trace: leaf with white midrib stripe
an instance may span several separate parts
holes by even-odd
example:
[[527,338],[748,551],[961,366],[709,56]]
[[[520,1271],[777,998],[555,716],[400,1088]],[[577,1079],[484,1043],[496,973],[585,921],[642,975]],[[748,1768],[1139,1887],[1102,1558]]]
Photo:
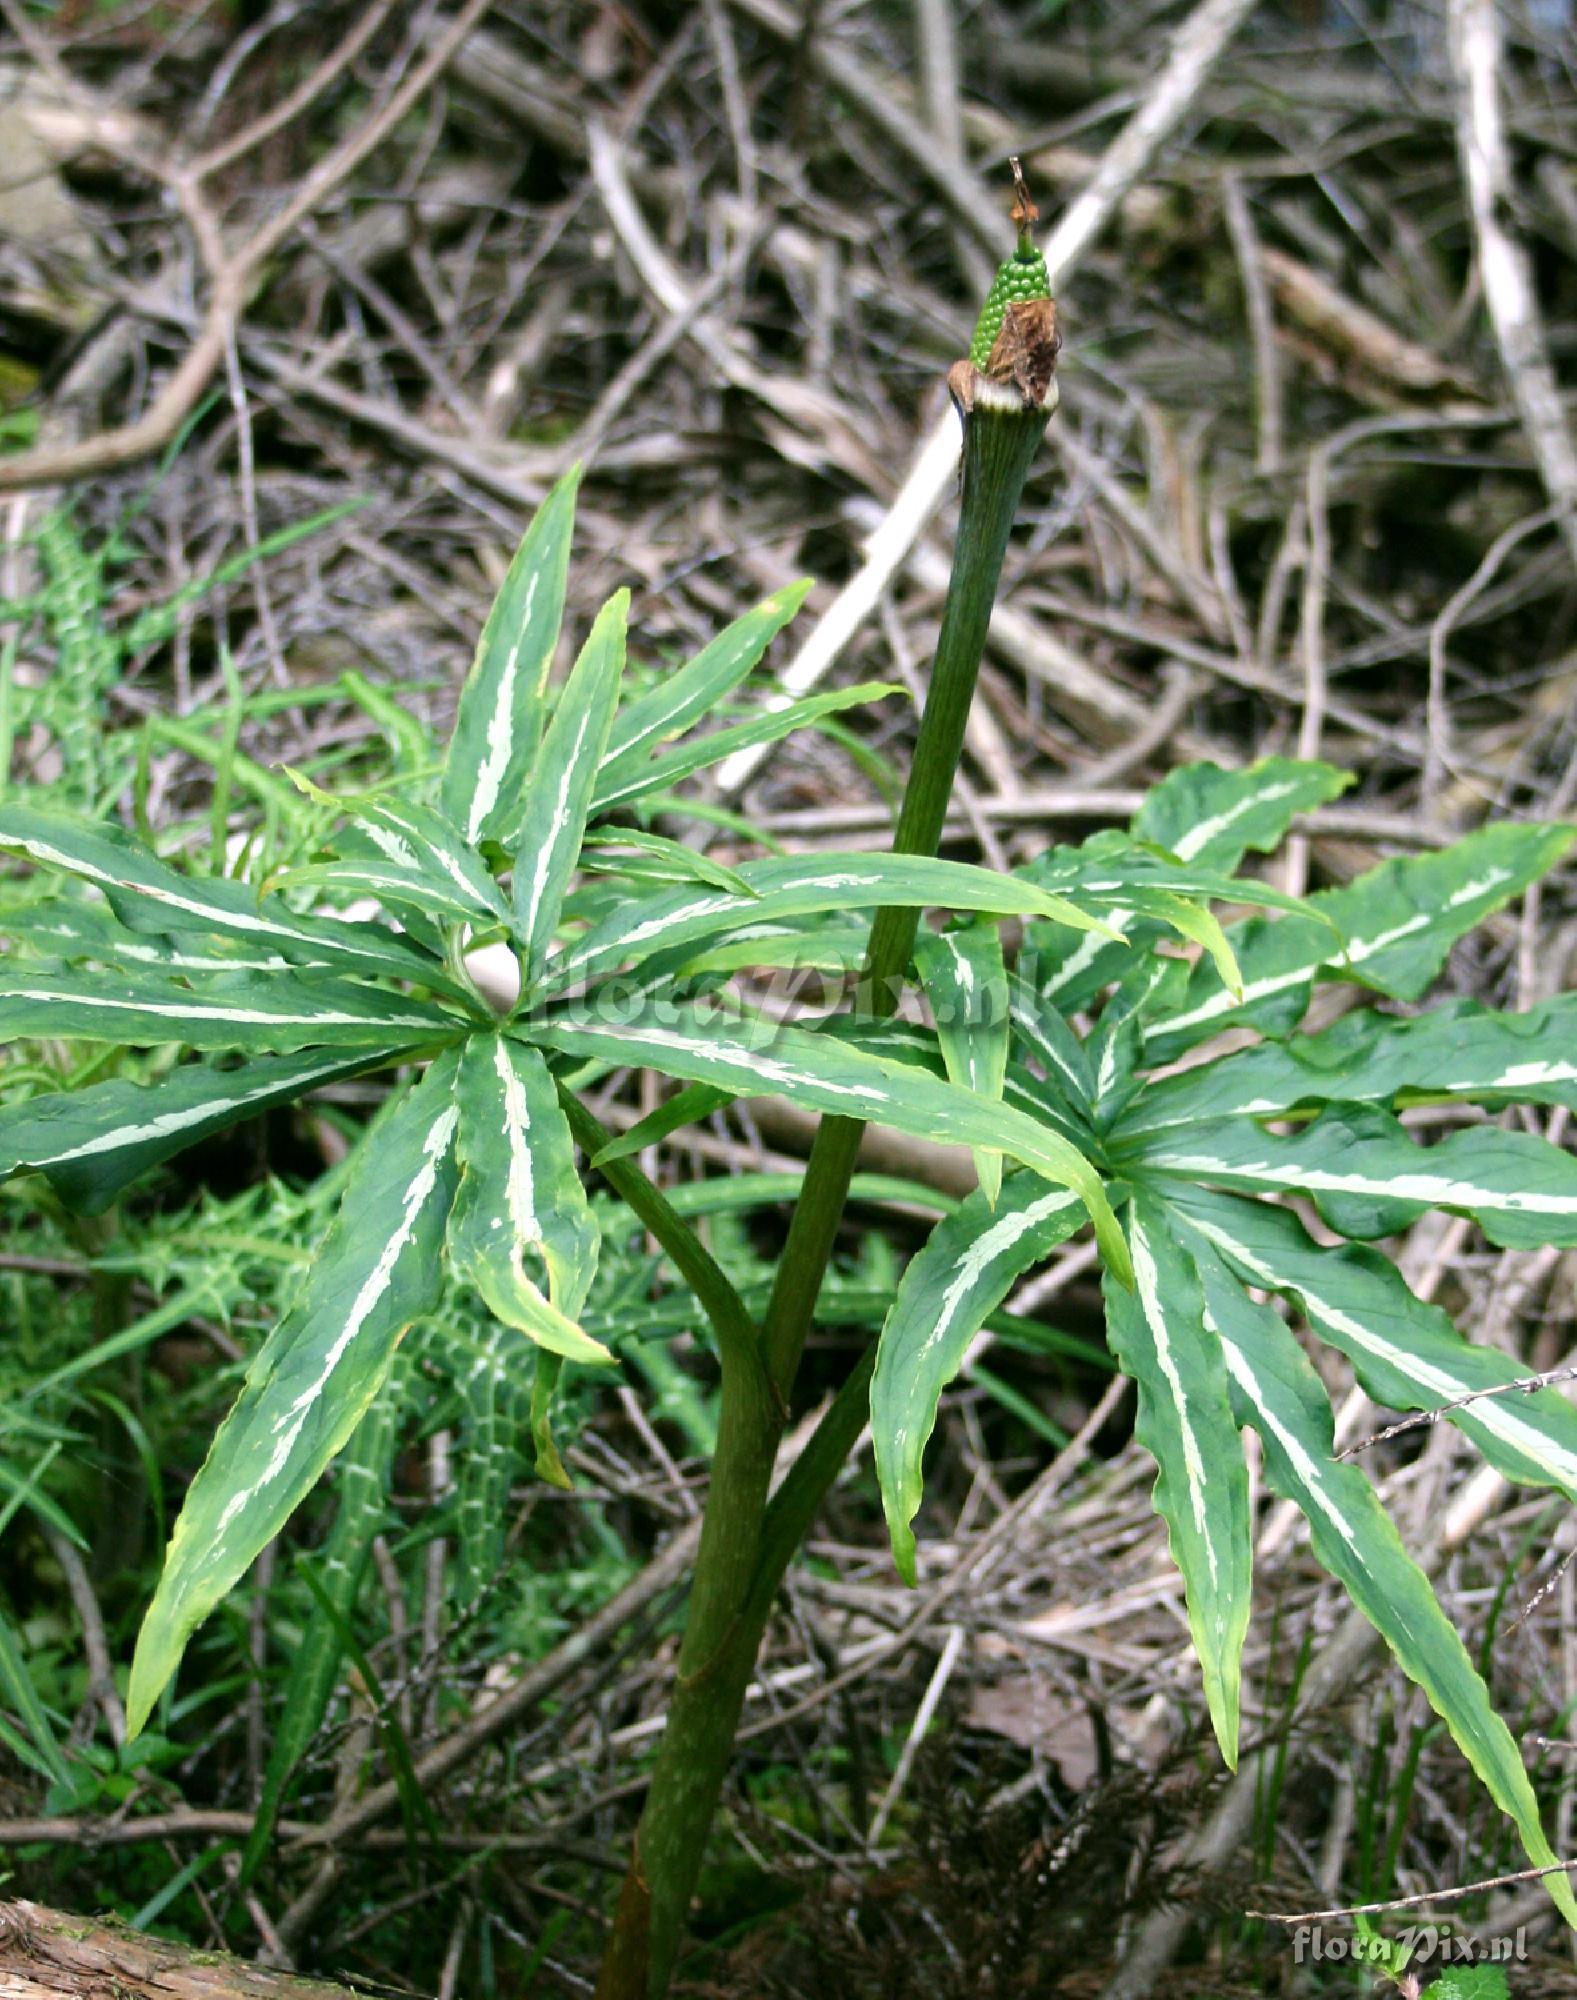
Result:
[[20,1171],[42,1171],[67,1205],[82,1214],[99,1214],[143,1173],[213,1133],[287,1103],[322,1085],[361,1073],[399,1055],[399,1043],[349,1054],[313,1052],[254,1061],[224,1070],[203,1062],[181,1065],[156,1083],[140,1084],[116,1080],[17,1101],[0,1107],[0,1181]]
[[581,865],[644,880],[684,883],[705,882],[733,893],[749,894],[747,886],[738,873],[696,850],[646,829],[617,826],[589,830],[582,839]]
[[[457,1141],[463,1176],[447,1229],[449,1254],[457,1276],[475,1288],[492,1314],[550,1351],[581,1362],[607,1362],[609,1350],[583,1332],[576,1322],[590,1288],[597,1261],[599,1232],[575,1166],[573,1144],[551,1075],[538,1051],[502,1034],[471,1036],[461,1055],[456,1095],[461,1116]],[[546,1275],[546,1292],[535,1280],[526,1260],[539,1260]]]
[[911,1525],[922,1498],[922,1462],[943,1391],[956,1375],[972,1337],[999,1306],[1018,1277],[1035,1266],[1082,1224],[1085,1212],[1072,1192],[1049,1188],[1038,1175],[1020,1172],[1007,1176],[994,1205],[978,1190],[938,1225],[906,1269],[880,1337],[871,1387],[871,1427],[876,1466],[895,1562],[907,1583],[916,1578],[916,1544]]
[[1123,1133],[1137,1135],[1224,1117],[1268,1118],[1315,1104],[1342,1102],[1393,1106],[1397,1103],[1456,1099],[1488,1105],[1524,1102],[1577,1107],[1577,994],[1566,993],[1523,1013],[1500,1013],[1471,1002],[1445,1003],[1416,1018],[1401,1019],[1362,1009],[1318,1034],[1246,1049],[1148,1084],[1142,1096],[1123,1116]]
[[1248,1118],[1209,1120],[1141,1137],[1120,1149],[1125,1162],[1148,1180],[1202,1183],[1250,1193],[1301,1193],[1311,1197],[1327,1221],[1342,1235],[1369,1240],[1398,1232],[1431,1207],[1466,1214],[1499,1246],[1577,1245],[1577,1158],[1541,1138],[1488,1125],[1469,1127],[1429,1146],[1416,1145],[1395,1116],[1372,1107],[1335,1105],[1288,1137],[1272,1137]]
[[381,925],[297,915],[280,899],[221,878],[180,876],[140,844],[106,829],[20,805],[0,807],[0,849],[86,880],[105,892],[121,921],[138,931],[216,931],[296,961],[331,960],[338,974],[391,975],[438,987],[448,984],[441,965]]
[[354,985],[244,976],[194,988],[140,974],[97,983],[84,981],[80,973],[47,972],[0,962],[0,1044],[22,1038],[84,1039],[150,1047],[178,1041],[199,1050],[237,1049],[257,1053],[283,1053],[306,1047],[374,1047],[448,1041],[464,1029],[461,1021],[410,997]]
[[[1131,824],[1131,837],[1167,849],[1181,866],[1213,870],[1218,878],[1235,870],[1250,848],[1268,852],[1281,841],[1297,815],[1335,797],[1351,782],[1349,776],[1323,764],[1271,758],[1235,773],[1206,762],[1180,767],[1149,792]],[[1089,934],[1082,938],[1037,923],[1027,929],[1021,965],[1027,976],[1032,965],[1043,966],[1035,985],[1066,1011],[1086,1005],[1105,984],[1122,975],[1126,955]],[[1117,908],[1109,898],[1104,905],[1113,923],[1140,947],[1155,931],[1155,921]],[[1174,872],[1171,887],[1184,894],[1181,877]]]
[[415,1318],[430,1309],[441,1292],[443,1231],[455,1188],[455,1055],[445,1054],[380,1120],[359,1151],[339,1211],[292,1304],[270,1333],[186,1498],[172,1535],[160,1581],[138,1638],[127,1701],[129,1731],[139,1732],[179,1662],[186,1640],[276,1534],[348,1438],[387,1376],[399,1338]]
[[371,898],[395,914],[412,909],[442,925],[498,922],[496,915],[479,912],[474,902],[447,882],[408,872],[385,861],[379,854],[357,855],[304,865],[285,871],[275,878],[273,887],[281,890],[299,887],[324,900],[351,903]]
[[1555,865],[1574,837],[1568,827],[1501,823],[1481,829],[1446,850],[1388,860],[1343,888],[1319,892],[1308,899],[1309,917],[1255,918],[1227,928],[1244,984],[1241,997],[1230,991],[1208,963],[1196,967],[1178,1004],[1146,1026],[1146,1058],[1153,1063],[1166,1063],[1224,1027],[1243,1023],[1282,1033],[1302,1019],[1315,977],[1350,978],[1397,999],[1416,1000],[1429,988],[1453,943]]
[[[390,1375],[341,1454],[335,1476],[337,1508],[319,1563],[322,1586],[342,1623],[350,1621],[372,1553],[375,1536],[390,1516],[389,1478],[399,1431],[407,1365],[397,1353]],[[340,1629],[321,1602],[310,1611],[298,1642],[291,1648],[283,1702],[271,1731],[269,1756],[242,1860],[239,1887],[249,1883],[269,1851],[274,1825],[293,1774],[318,1734],[337,1684],[344,1652]]]
[[[1379,1633],[1406,1674],[1419,1685],[1499,1807],[1513,1819],[1533,1868],[1552,1869],[1556,1860],[1540,1824],[1538,1806],[1512,1734],[1492,1707],[1489,1692],[1424,1573],[1408,1555],[1392,1522],[1360,1468],[1334,1460],[1331,1407],[1316,1374],[1294,1337],[1270,1308],[1252,1303],[1207,1243],[1191,1238],[1210,1325],[1216,1332],[1244,1412],[1264,1444],[1266,1479],[1274,1492],[1295,1503],[1308,1521],[1313,1553]],[[1563,1874],[1545,1877],[1553,1898],[1568,1920],[1577,1924],[1577,1903]]]
[[669,789],[697,771],[710,767],[739,749],[777,740],[834,714],[906,691],[899,684],[870,682],[811,695],[686,742],[645,761],[621,758],[616,767],[605,768],[598,778],[591,810],[594,816]]
[[564,1008],[530,1027],[533,1042],[568,1054],[650,1067],[670,1075],[738,1091],[780,1095],[809,1109],[874,1122],[946,1143],[999,1148],[1046,1178],[1077,1193],[1089,1211],[1104,1258],[1125,1284],[1130,1276],[1127,1248],[1099,1175],[1086,1157],[1056,1131],[1009,1104],[997,1104],[910,1067],[882,1060],[825,1035],[698,1010],[664,999],[659,1007],[639,1003],[625,1020],[603,1019],[594,1006]]
[[1138,1393],[1137,1439],[1158,1465],[1153,1504],[1168,1526],[1170,1549],[1185,1582],[1189,1620],[1215,1733],[1228,1766],[1237,1766],[1242,1652],[1250,1608],[1252,1554],[1247,1467],[1231,1408],[1227,1371],[1217,1333],[1205,1323],[1202,1295],[1193,1265],[1172,1234],[1165,1208],[1141,1191],[1130,1202],[1126,1219],[1136,1282],[1131,1292],[1106,1283],[1107,1326],[1111,1346]]
[[531,990],[545,964],[580,848],[594,784],[616,704],[624,663],[629,591],[617,591],[599,613],[561,696],[528,779],[514,856],[514,907],[516,936],[524,956],[524,985]]
[[754,669],[774,637],[794,617],[812,585],[807,578],[784,587],[726,627],[687,664],[663,676],[656,687],[624,706],[612,725],[604,756],[604,769],[611,784],[633,774],[658,743],[677,735],[712,712]]
[[1088,1118],[1093,1106],[1095,1084],[1086,1049],[1058,1008],[1045,998],[1027,981],[1012,975],[1009,986],[1011,1025],[1024,1053],[1040,1063],[1049,1082],[1077,1117]]
[[508,901],[480,858],[442,814],[416,802],[382,798],[358,807],[355,819],[336,833],[329,845],[342,862],[372,864],[383,885],[370,891],[398,904],[401,900],[440,917],[450,917],[482,927],[508,920]]
[[1158,844],[1185,862],[1195,862],[1220,870],[1235,870],[1249,849],[1267,852],[1279,845],[1296,817],[1336,798],[1353,783],[1352,775],[1320,762],[1268,757],[1240,770],[1226,770],[1206,760],[1179,767],[1148,791],[1131,824],[1134,836]]
[[524,781],[539,740],[544,696],[561,625],[580,468],[577,464],[549,492],[528,529],[490,611],[459,704],[440,789],[440,805],[467,845],[474,847],[486,836],[506,840],[515,829]]
[[[964,863],[903,854],[836,854],[776,857],[742,864],[737,871],[751,892],[745,896],[718,889],[680,889],[616,907],[610,916],[566,949],[551,967],[542,991],[558,992],[632,959],[666,972],[684,961],[656,958],[702,940],[728,935],[736,926],[756,927],[790,917],[889,905],[948,908],[996,915],[1057,913],[1066,909],[1060,900],[1018,879]],[[1071,911],[1072,920],[1096,927],[1101,920]]]
[[[956,1082],[987,1098],[1001,1098],[1005,1084],[1010,1036],[1007,978],[1000,935],[994,923],[981,922],[951,927],[941,933],[920,929],[914,948],[915,965],[932,1011],[947,1074]],[[976,1147],[973,1157],[979,1184],[988,1201],[994,1201],[1001,1187],[1003,1164],[1000,1151]]]
[[219,973],[321,973],[342,970],[325,957],[310,962],[291,959],[265,946],[256,951],[229,935],[176,932],[164,935],[125,929],[107,905],[80,899],[52,898],[5,915],[5,931],[8,938],[24,940],[41,957],[74,964],[90,960],[164,974],[209,976]]
[[1366,1391],[1377,1402],[1397,1410],[1440,1410],[1506,1478],[1528,1485],[1553,1486],[1577,1498],[1577,1411],[1551,1388],[1527,1391],[1524,1372],[1501,1352],[1466,1340],[1443,1310],[1416,1298],[1390,1260],[1365,1246],[1319,1247],[1295,1214],[1276,1204],[1209,1192],[1179,1182],[1166,1190],[1167,1205],[1216,1250],[1243,1281],[1286,1296],[1302,1312],[1317,1335],[1349,1356]]

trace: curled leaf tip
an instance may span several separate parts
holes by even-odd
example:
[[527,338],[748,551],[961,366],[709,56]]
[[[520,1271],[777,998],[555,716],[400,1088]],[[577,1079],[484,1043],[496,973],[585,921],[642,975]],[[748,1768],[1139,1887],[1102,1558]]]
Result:
[[1010,214],[1018,232],[1018,251],[1021,257],[1032,251],[1031,227],[1039,220],[1039,212],[1029,192],[1019,157],[1010,155],[1009,163],[1015,186],[1014,202]]

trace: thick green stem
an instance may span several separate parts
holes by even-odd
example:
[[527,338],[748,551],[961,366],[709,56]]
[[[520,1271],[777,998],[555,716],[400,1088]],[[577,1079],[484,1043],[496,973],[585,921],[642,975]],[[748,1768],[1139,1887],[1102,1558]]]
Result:
[[[870,1357],[859,1363],[777,1496],[768,1502],[769,1481],[788,1399],[840,1222],[863,1128],[856,1120],[826,1119],[817,1133],[763,1326],[759,1351],[773,1391],[772,1399],[732,1394],[725,1370],[719,1432],[697,1566],[673,1697],[599,1979],[596,2000],[659,2000],[667,1992],[761,1635],[781,1575],[862,1425]],[[893,847],[899,852],[934,855],[943,828],[1006,546],[1026,474],[1040,445],[1049,413],[1000,397],[966,415],[960,533],[928,696]],[[894,1011],[911,954],[919,913],[886,908],[875,919],[856,1007],[877,1016]]]

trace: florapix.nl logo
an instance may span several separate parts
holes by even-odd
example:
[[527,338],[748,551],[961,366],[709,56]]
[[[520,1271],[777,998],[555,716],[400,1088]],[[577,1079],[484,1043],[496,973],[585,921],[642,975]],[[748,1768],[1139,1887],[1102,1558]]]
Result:
[[1418,1923],[1386,1936],[1360,1918],[1355,1932],[1306,1922],[1291,1929],[1292,1954],[1297,1965],[1352,1966],[1359,1975],[1391,1981],[1403,2000],[1509,2000],[1511,1990],[1503,1968],[1528,1962],[1529,1954],[1525,1928],[1487,1937],[1448,1923]]

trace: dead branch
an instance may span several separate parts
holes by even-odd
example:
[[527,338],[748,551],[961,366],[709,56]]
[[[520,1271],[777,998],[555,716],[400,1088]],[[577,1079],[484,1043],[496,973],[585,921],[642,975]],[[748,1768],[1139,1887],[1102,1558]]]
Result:
[[[257,129],[193,162],[158,159],[128,151],[108,123],[92,113],[86,121],[89,136],[172,192],[188,222],[210,289],[204,320],[191,346],[146,411],[130,423],[71,445],[0,457],[0,492],[65,483],[93,477],[155,454],[175,437],[222,365],[259,270],[300,221],[315,212],[421,100],[491,4],[491,0],[467,0],[432,48],[359,127],[329,152],[277,214],[234,250],[226,250],[219,222],[202,189],[205,177],[267,136]],[[298,110],[350,61],[378,23],[370,14],[360,21],[296,96]]]
[[1499,14],[1493,0],[1449,0],[1450,50],[1457,87],[1457,136],[1476,242],[1479,273],[1501,357],[1533,457],[1574,558],[1577,562],[1577,454],[1560,400],[1528,259],[1512,225],[1513,191],[1500,101],[1502,49]]

